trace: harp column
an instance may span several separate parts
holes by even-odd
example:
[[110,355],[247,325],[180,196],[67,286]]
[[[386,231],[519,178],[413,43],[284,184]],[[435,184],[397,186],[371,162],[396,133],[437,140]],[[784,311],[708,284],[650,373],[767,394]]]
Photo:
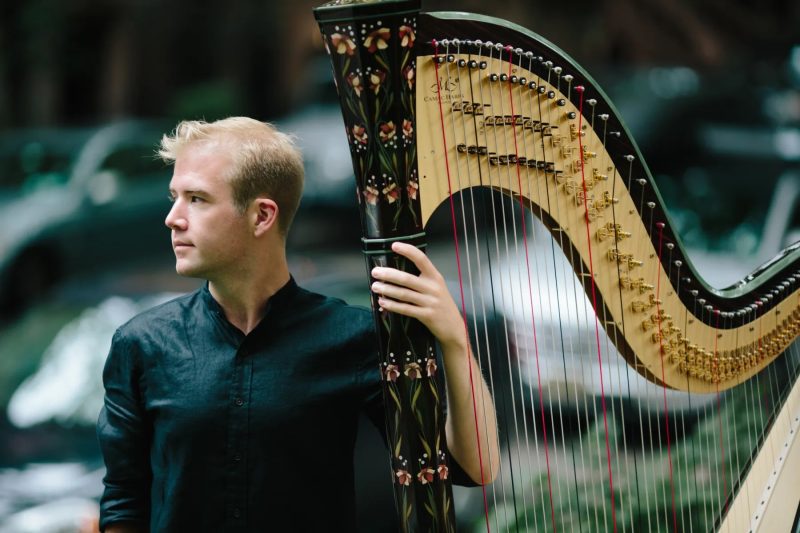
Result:
[[[314,10],[331,60],[354,169],[368,275],[373,266],[390,266],[417,274],[413,264],[391,252],[391,244],[396,241],[410,242],[424,249],[425,239],[419,195],[415,125],[416,24],[420,0],[378,1],[338,0]],[[441,401],[442,393],[435,378],[438,368],[433,335],[420,323],[410,318],[380,311],[373,295],[372,305],[380,346],[380,373],[386,410],[386,424],[396,504],[402,531],[455,531],[455,524]]]

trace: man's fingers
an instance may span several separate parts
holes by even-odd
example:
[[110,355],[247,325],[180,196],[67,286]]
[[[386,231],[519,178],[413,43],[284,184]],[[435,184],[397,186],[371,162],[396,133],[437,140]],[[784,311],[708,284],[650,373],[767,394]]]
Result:
[[410,303],[419,306],[424,304],[426,299],[424,295],[416,291],[387,283],[378,282],[374,282],[371,287],[373,292],[381,296],[385,296],[394,300]]
[[423,275],[432,275],[438,273],[430,260],[420,249],[415,246],[406,243],[398,242],[392,243],[392,250],[396,253],[405,257],[412,261]]

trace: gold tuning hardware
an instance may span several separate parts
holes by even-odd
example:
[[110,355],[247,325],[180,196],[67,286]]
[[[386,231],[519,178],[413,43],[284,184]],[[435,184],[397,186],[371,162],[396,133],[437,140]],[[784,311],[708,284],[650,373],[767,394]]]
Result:
[[576,124],[570,124],[569,133],[570,131],[570,139],[574,141],[578,136],[580,134],[581,137],[585,136],[585,132],[581,132],[579,134],[578,129]]
[[588,146],[583,145],[583,158],[584,162],[588,160],[588,159],[595,158],[597,154],[594,152],[588,150]]
[[567,158],[571,156],[574,152],[575,151],[575,147],[570,145],[562,144],[560,148],[560,151],[562,158]]
[[654,306],[661,305],[662,301],[659,299],[655,298],[655,295],[651,293],[650,295],[649,293],[649,300],[650,306]]
[[608,176],[604,174],[600,174],[598,169],[594,168],[592,170],[592,175],[591,180],[593,184],[597,183],[601,181],[606,181],[608,180]]
[[639,260],[635,260],[632,258],[632,254],[628,254],[631,256],[626,261],[628,269],[629,270],[633,269],[635,267],[642,266],[643,262]]

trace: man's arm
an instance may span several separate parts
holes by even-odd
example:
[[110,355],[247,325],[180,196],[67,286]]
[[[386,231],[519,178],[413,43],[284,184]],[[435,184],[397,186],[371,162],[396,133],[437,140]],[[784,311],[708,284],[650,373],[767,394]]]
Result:
[[136,362],[139,355],[137,347],[118,331],[114,336],[109,354],[103,372],[103,380],[106,394],[97,425],[97,435],[106,468],[106,474],[103,480],[105,487],[100,503],[100,530],[105,531],[130,532],[147,530],[149,522],[151,470],[149,460],[150,432],[142,407],[139,386],[140,367]]
[[[500,463],[496,416],[491,395],[470,349],[467,332],[461,313],[447,290],[444,279],[425,254],[414,246],[399,242],[393,244],[392,250],[412,261],[421,273],[417,276],[391,268],[377,267],[371,272],[376,281],[372,286],[372,291],[379,295],[379,305],[385,310],[416,318],[430,330],[442,346],[446,380],[449,411],[445,431],[450,452],[467,474],[477,483],[491,483],[498,474]],[[475,436],[477,428],[480,439]]]

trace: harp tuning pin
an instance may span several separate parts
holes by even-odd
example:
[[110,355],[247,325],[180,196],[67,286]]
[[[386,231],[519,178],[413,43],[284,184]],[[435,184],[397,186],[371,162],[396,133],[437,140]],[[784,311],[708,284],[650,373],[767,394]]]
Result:
[[465,59],[461,58],[457,61],[457,66],[462,68],[465,67],[467,63]]
[[511,75],[510,77],[510,81],[512,84],[516,84],[518,81],[518,77],[515,75]]
[[577,115],[574,111],[571,111],[567,113],[567,117],[570,119],[575,119]]
[[498,43],[494,45],[495,50],[498,51],[498,52],[503,50],[504,46],[502,43]]
[[478,67],[478,62],[475,60],[470,60],[468,63],[468,65],[470,69],[474,69]]
[[600,114],[599,117],[601,120],[606,121],[608,120],[609,116],[608,114]]
[[693,295],[691,296],[697,297],[699,293],[699,291],[695,289],[693,290],[692,290],[689,292]]
[[677,268],[681,268],[683,263],[682,262],[681,260],[676,260],[675,259],[674,264]]
[[547,96],[549,99],[553,99],[555,96],[556,95],[554,91],[552,90],[551,90],[547,92]]
[[466,40],[465,43],[466,46],[470,47],[474,46],[475,42],[476,41],[470,40]]
[[553,70],[558,76],[563,71],[562,67],[558,66],[557,66],[553,68]]
[[522,86],[526,86],[527,84],[527,80],[525,77],[521,77],[519,80],[519,84]]
[[768,301],[769,300],[765,297],[761,297],[759,300],[760,303],[762,304],[766,304]]
[[[663,222],[657,222],[656,225],[657,228],[662,229],[665,227],[665,223]],[[648,202],[648,207],[652,209],[653,208],[655,207],[655,203],[653,202]]]
[[523,54],[523,50],[521,48],[518,48],[514,49],[514,51],[517,55],[521,55]]
[[537,90],[539,94],[544,94],[546,91],[546,87],[542,86],[539,86]]
[[455,56],[452,54],[448,54],[447,57],[447,62],[449,63],[453,63],[455,60]]
[[683,279],[684,283],[689,284],[692,282],[692,278],[688,277],[684,277]]
[[485,61],[481,61],[479,64],[479,68],[484,71],[487,67],[488,69],[488,63]]
[[621,132],[619,131],[613,131],[609,132],[609,134],[615,137],[620,138],[621,136]]
[[647,183],[646,179],[642,178],[641,178],[637,180],[640,186],[644,187]]
[[526,53],[525,51],[525,57],[530,60],[534,57],[532,52],[531,51],[527,51]]
[[537,85],[535,81],[534,82],[533,80],[528,83],[528,88],[532,90],[535,89],[536,89]]
[[485,46],[486,46],[490,48],[494,46],[494,43],[491,41],[487,41],[485,44],[484,42]]
[[460,40],[456,38],[451,41],[454,47],[455,46],[459,46],[461,43],[461,41]]
[[575,91],[579,93],[583,93],[585,89],[584,86],[580,85],[579,85],[575,87]]
[[654,201],[653,203],[652,201],[646,204],[648,208],[653,209],[655,206],[656,205]]
[[713,306],[709,304],[709,305],[704,306],[706,307],[704,308],[709,311],[713,311],[714,310]]
[[766,293],[766,298],[768,301],[773,299],[773,295],[772,293],[768,293],[767,295]]
[[537,56],[536,59],[538,62],[542,63],[544,60],[545,59],[541,56]]
[[566,104],[566,100],[562,98],[557,100],[557,105],[560,106],[565,106]]
[[706,303],[706,299],[702,298],[701,298],[697,300],[700,305],[704,305]]
[[442,45],[443,46],[449,46],[450,42],[450,40],[446,39],[444,39],[438,43]]
[[504,73],[503,72],[500,76],[500,81],[504,82],[508,81],[508,75]]
[[549,69],[553,67],[553,62],[548,60],[543,63],[545,67],[546,67]]
[[668,250],[673,250],[674,248],[674,243],[667,243],[666,246]]
[[496,73],[490,73],[489,76],[490,81],[494,82],[498,81],[499,77]]
[[625,155],[624,158],[629,162],[633,162],[635,158],[633,155]]
[[593,106],[595,106],[597,102],[597,100],[595,99],[589,99],[586,101],[588,105]]
[[571,83],[572,82],[574,78],[572,75],[568,74],[567,74],[563,76],[563,78],[567,83]]

